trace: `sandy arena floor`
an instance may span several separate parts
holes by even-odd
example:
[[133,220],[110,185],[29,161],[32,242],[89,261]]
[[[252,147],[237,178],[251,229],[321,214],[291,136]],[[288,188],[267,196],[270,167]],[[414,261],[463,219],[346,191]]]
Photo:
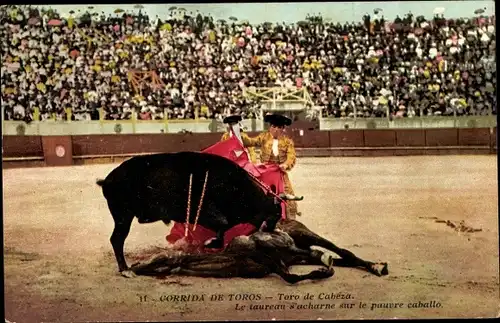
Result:
[[[103,178],[117,165],[96,165],[56,168],[11,169],[3,171],[4,205],[5,302],[6,318],[12,322],[62,321],[135,321],[258,319],[314,319],[450,317],[490,317],[498,315],[499,293],[497,156],[423,156],[419,157],[347,158],[301,158],[291,176],[297,194],[306,196],[299,206],[304,215],[298,219],[311,229],[364,259],[389,262],[389,276],[378,278],[358,269],[337,268],[334,278],[316,282],[306,281],[291,287],[275,275],[259,280],[174,277],[163,280],[148,277],[124,278],[119,275],[109,240],[114,224],[100,189],[95,183],[95,178]],[[162,222],[140,226],[135,219],[125,247],[127,259],[131,265],[131,257],[154,247],[166,247],[165,236],[169,230]],[[474,233],[458,233],[447,225],[425,217],[456,221],[464,220],[467,226],[483,229]],[[204,301],[174,302],[167,295],[204,294]],[[229,294],[261,294],[261,301],[229,301]],[[290,305],[295,302],[295,309],[248,309],[252,305]],[[350,294],[351,299],[317,299],[321,294]],[[309,304],[336,304],[335,308],[319,310],[309,309]],[[299,296],[300,300],[279,301],[279,293]],[[224,294],[224,302],[210,301],[209,296],[215,293]],[[428,308],[408,308],[408,303],[428,303]],[[390,306],[386,303],[402,303],[400,308],[371,308]],[[315,296],[313,300],[303,300],[307,292]],[[352,308],[342,308],[341,303],[353,303]],[[299,267],[292,270],[302,272],[309,268]],[[304,304],[305,308],[297,309],[297,304]],[[367,304],[360,308],[360,302]]]

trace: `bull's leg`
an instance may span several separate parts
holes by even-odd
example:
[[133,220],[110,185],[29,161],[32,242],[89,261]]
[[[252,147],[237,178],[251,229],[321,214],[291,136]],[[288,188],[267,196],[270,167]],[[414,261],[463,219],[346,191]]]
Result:
[[216,237],[211,240],[207,241],[205,245],[206,248],[215,249],[220,249],[224,247],[224,235],[226,231],[225,229],[223,230],[218,230],[216,233]]
[[124,256],[124,244],[127,237],[130,231],[131,226],[134,216],[129,212],[120,209],[115,207],[110,203],[108,203],[110,211],[113,217],[115,222],[115,226],[112,234],[110,238],[110,241],[112,245],[117,262],[119,271],[126,277],[133,276],[129,270]]
[[231,228],[228,222],[224,217],[220,216],[220,212],[212,205],[213,211],[212,222],[207,227],[217,228],[216,235],[214,239],[206,241],[205,246],[206,248],[215,249],[220,249],[224,247],[224,235],[227,230]]
[[305,225],[297,221],[292,220],[288,220],[280,225],[280,227],[283,231],[288,233],[292,237],[299,248],[307,249],[313,246],[318,246],[329,250],[337,254],[345,261],[343,264],[350,264],[350,267],[361,267],[378,276],[388,275],[387,263],[376,263],[369,261],[362,260],[349,251],[338,247],[334,244],[309,230]]
[[224,247],[224,235],[227,230],[230,229],[230,226],[227,219],[223,214],[225,212],[221,212],[219,207],[213,203],[208,200],[203,205],[204,211],[200,216],[200,224],[207,228],[209,228],[215,231],[215,237],[204,242],[205,248],[214,249],[220,249]]

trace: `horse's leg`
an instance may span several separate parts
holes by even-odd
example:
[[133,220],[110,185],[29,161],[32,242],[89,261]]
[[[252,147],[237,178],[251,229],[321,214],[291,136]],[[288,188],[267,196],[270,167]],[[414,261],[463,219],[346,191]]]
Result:
[[170,274],[172,269],[179,265],[179,256],[170,257],[165,255],[161,255],[154,258],[150,261],[145,263],[140,263],[132,265],[133,266],[129,269],[133,272],[138,275],[152,276],[162,274],[166,275]]
[[168,275],[172,274],[180,275],[206,277],[213,277],[220,278],[231,277],[238,272],[241,261],[237,258],[236,254],[217,253],[219,254],[192,254],[170,255],[172,256],[162,255],[158,256],[149,262],[132,266],[131,270],[139,275],[147,275],[151,276],[158,275]]
[[345,259],[339,258],[335,258],[330,255],[329,254],[319,250],[311,249],[309,254],[296,254],[291,257],[290,265],[312,265],[325,266],[329,268],[334,266],[339,267],[352,267],[352,263]]
[[[219,278],[232,278],[236,277],[249,278],[262,278],[270,274],[270,270],[267,266],[254,262],[249,259],[241,259],[228,261],[226,265],[218,259],[211,269],[206,263],[201,267],[190,267],[186,268],[182,267],[177,267],[171,271],[172,274],[189,276]],[[226,268],[220,268],[221,266]]]
[[289,258],[288,257],[289,261],[288,265],[298,265],[302,264],[309,265],[325,266],[330,269],[333,270],[334,263],[335,259],[329,254],[319,250],[315,250],[311,249],[307,250],[297,248],[296,246],[291,249],[291,254]]
[[[289,273],[288,268],[285,264],[281,259],[278,252],[273,256],[261,253],[253,259],[255,261],[264,265],[268,267],[270,273],[275,273],[281,277],[282,279],[291,284],[294,284],[301,281],[309,279],[315,280],[328,278],[333,276],[334,274],[333,270],[331,269],[322,268],[318,270],[315,270],[307,274],[303,275],[293,274]],[[277,261],[273,259],[278,259]]]
[[361,267],[378,276],[388,275],[387,263],[376,263],[369,261],[362,260],[349,251],[338,247],[334,244],[311,231],[306,226],[299,222],[294,220],[287,220],[280,223],[279,228],[290,235],[293,239],[298,247],[304,249],[308,249],[314,246],[322,247],[335,253],[345,260],[344,265],[350,264],[350,267]]
[[232,276],[228,276],[226,272],[219,270],[198,270],[188,269],[180,267],[175,267],[177,268],[172,269],[170,273],[173,274],[181,276],[207,277],[216,278],[227,278]]

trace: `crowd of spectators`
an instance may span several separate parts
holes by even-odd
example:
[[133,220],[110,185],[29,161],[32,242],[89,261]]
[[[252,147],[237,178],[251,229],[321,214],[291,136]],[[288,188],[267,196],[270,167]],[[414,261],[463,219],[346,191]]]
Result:
[[[315,106],[323,107],[323,116],[344,118],[361,117],[406,117],[436,115],[477,115],[496,114],[496,64],[495,17],[475,15],[469,18],[447,19],[440,15],[431,20],[410,13],[391,22],[385,21],[381,12],[367,14],[357,23],[328,22],[321,16],[310,16],[294,24],[275,23],[251,24],[233,17],[216,21],[209,15],[172,8],[170,17],[147,17],[139,9],[132,12],[117,11],[113,16],[95,12],[92,8],[63,17],[53,10],[41,10],[27,6],[2,6],[0,14],[1,89],[5,120],[33,120],[35,107],[40,111],[40,121],[52,118],[65,119],[69,110],[73,120],[99,120],[99,108],[103,108],[106,119],[127,119],[137,112],[137,119],[187,119],[196,117],[219,119],[234,112],[250,119],[259,115],[259,101],[243,96],[243,88],[260,87],[306,87]],[[144,81],[141,89],[129,79],[130,73],[153,72],[159,77],[153,81]]]

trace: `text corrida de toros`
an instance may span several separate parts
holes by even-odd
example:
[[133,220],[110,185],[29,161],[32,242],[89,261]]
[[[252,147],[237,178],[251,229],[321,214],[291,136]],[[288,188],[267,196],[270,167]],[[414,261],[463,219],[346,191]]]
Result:
[[178,295],[164,294],[160,296],[160,301],[163,302],[204,302],[205,300],[205,295],[203,294],[194,294]]
[[173,294],[162,294],[159,300],[162,302],[203,302],[207,300],[212,301],[221,301],[225,300],[232,301],[258,301],[262,300],[262,296],[259,294],[231,294],[221,295],[219,294],[215,295],[195,294],[183,294],[179,295]]

